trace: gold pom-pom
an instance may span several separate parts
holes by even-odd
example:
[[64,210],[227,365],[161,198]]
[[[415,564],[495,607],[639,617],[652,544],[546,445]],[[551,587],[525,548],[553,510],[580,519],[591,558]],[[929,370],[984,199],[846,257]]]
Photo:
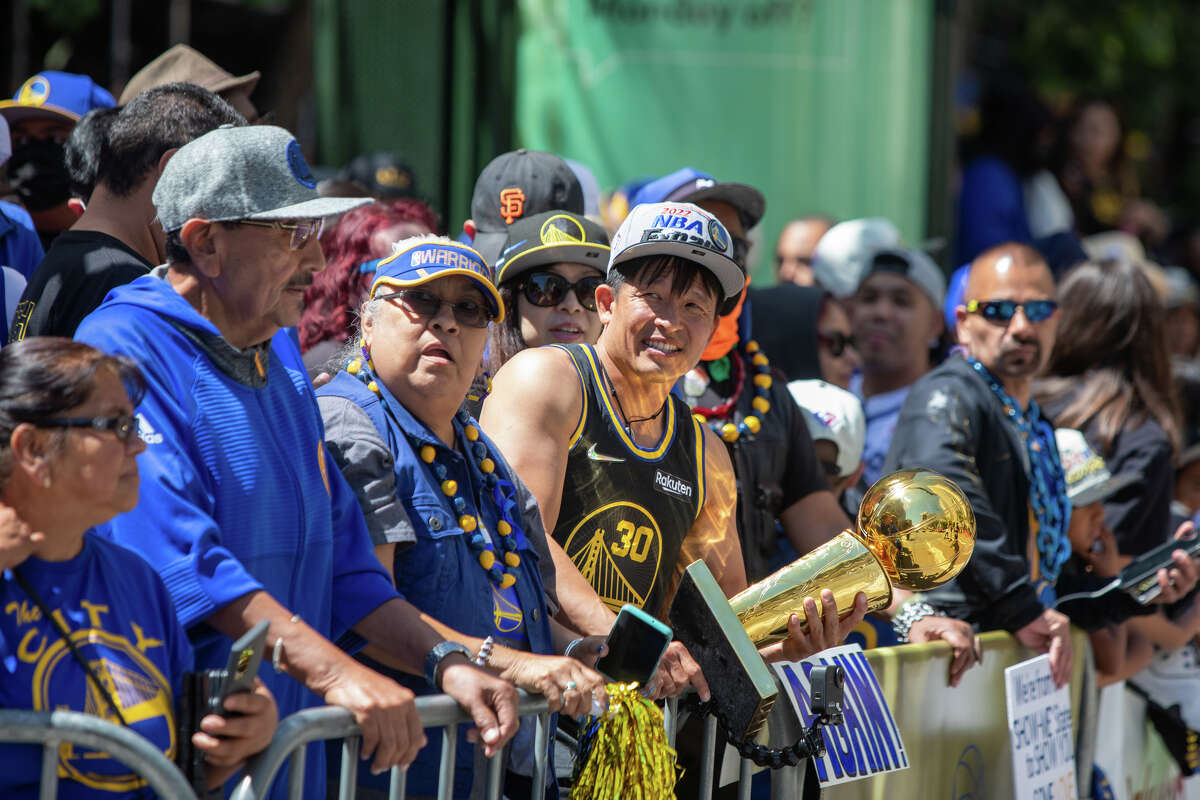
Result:
[[491,473],[495,470],[495,464],[493,460],[489,458],[484,458],[479,462],[479,466],[482,472],[486,474]]
[[504,554],[504,561],[507,566],[511,568],[519,567],[520,563],[520,558],[518,554],[514,552],[508,552]]
[[493,551],[489,550],[485,550],[479,553],[478,559],[481,566],[484,570],[490,570],[495,562],[495,555]]
[[771,388],[772,382],[772,377],[768,374],[759,374],[754,376],[753,381],[756,386],[765,389]]
[[499,589],[507,589],[513,586],[516,582],[516,578],[514,575],[505,573],[501,578],[499,585]]
[[752,433],[757,434],[761,428],[761,421],[756,417],[752,415],[744,418],[744,422],[748,430]]
[[423,445],[420,451],[420,456],[423,462],[427,463],[431,463],[435,460],[436,454],[435,448],[430,445]]
[[478,440],[480,435],[479,429],[473,425],[467,425],[464,430],[467,439],[472,442]]
[[457,492],[458,487],[456,481],[449,479],[442,482],[441,489],[446,496],[454,496]]
[[765,414],[769,412],[770,406],[769,401],[762,397],[755,397],[752,401],[752,407],[761,414]]
[[727,442],[733,442],[737,440],[739,436],[737,426],[732,423],[725,423],[721,428],[721,438]]
[[506,520],[500,520],[497,524],[497,532],[503,536],[511,535],[512,530],[511,526]]
[[468,533],[474,531],[477,526],[477,520],[475,516],[471,515],[464,515],[459,518],[459,525],[461,529]]
[[676,753],[667,742],[662,713],[655,704],[639,695],[637,682],[625,684],[610,683],[607,687],[609,706],[602,716],[594,735],[588,733],[580,743],[582,763],[577,763],[574,785],[569,796],[570,800],[593,800],[597,798],[627,798],[645,800],[673,797],[676,778]]

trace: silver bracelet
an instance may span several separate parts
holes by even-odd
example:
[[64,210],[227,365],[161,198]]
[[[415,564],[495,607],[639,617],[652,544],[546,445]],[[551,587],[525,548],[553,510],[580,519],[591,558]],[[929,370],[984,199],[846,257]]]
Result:
[[485,638],[474,659],[474,664],[478,667],[484,667],[489,659],[493,649],[494,643],[494,636],[490,635]]
[[573,650],[584,641],[584,636],[573,640],[567,645],[563,652],[564,657],[573,657]]
[[892,624],[898,640],[902,643],[908,643],[911,628],[917,621],[930,616],[946,617],[947,615],[937,610],[926,601],[914,598],[907,601],[902,605]]
[[[283,654],[283,638],[281,634],[275,641],[272,653],[272,665],[275,672],[280,673],[285,672],[281,663]],[[291,624],[297,623],[301,621],[300,614],[294,614],[290,619]]]

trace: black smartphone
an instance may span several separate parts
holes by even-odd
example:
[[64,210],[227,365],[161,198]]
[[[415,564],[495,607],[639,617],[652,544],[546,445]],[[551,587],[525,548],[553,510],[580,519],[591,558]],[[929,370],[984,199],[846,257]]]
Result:
[[610,679],[622,683],[637,682],[644,687],[657,668],[662,656],[672,640],[672,629],[635,606],[626,604],[621,609],[607,639],[608,652],[597,661],[596,669]]
[[1143,604],[1151,603],[1162,591],[1157,582],[1157,573],[1159,569],[1170,568],[1174,563],[1170,555],[1176,550],[1183,550],[1190,556],[1194,557],[1200,554],[1200,535],[1194,530],[1183,538],[1170,540],[1135,558],[1120,572],[1121,588]]
[[211,704],[208,713],[227,715],[231,713],[224,710],[224,700],[232,694],[251,691],[264,653],[269,622],[264,619],[236,641],[232,646],[225,670],[210,673],[209,695]]

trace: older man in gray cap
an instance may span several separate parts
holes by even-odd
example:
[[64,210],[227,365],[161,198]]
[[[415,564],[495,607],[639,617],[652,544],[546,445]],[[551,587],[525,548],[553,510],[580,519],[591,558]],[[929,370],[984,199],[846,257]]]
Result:
[[[369,642],[374,656],[395,667],[420,674],[463,704],[473,717],[489,755],[515,732],[515,689],[471,664],[471,653],[422,621],[413,607],[399,597],[373,553],[357,500],[337,469],[329,469],[315,397],[302,369],[272,351],[272,335],[299,319],[304,290],[324,264],[317,240],[323,220],[368,201],[320,197],[296,139],[281,127],[221,127],[183,146],[164,168],[152,195],[166,238],[167,265],[116,290],[80,326],[76,337],[106,351],[131,356],[144,369],[150,389],[139,407],[138,423],[148,450],[138,459],[143,488],[137,509],[110,522],[107,534],[146,558],[164,578],[183,624],[190,627],[200,669],[224,664],[230,642],[262,620],[269,621],[268,647],[276,669],[264,676],[284,715],[324,701],[349,708],[363,729],[363,758],[374,756],[374,770],[409,764],[425,741],[410,691],[351,659],[344,651]],[[323,747],[309,746],[306,797],[324,797]]]

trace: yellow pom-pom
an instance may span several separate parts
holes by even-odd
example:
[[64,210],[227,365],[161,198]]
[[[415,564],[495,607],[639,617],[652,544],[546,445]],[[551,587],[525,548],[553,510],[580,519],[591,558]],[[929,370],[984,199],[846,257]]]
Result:
[[767,414],[770,408],[770,403],[764,397],[755,397],[752,401],[752,407],[761,414]]
[[482,472],[486,474],[491,473],[495,470],[495,464],[493,460],[489,458],[485,458],[480,461],[479,466]]
[[490,570],[495,562],[495,555],[493,551],[489,550],[485,550],[479,553],[478,559],[481,566],[484,570]]
[[420,451],[420,458],[426,463],[431,463],[435,460],[436,452],[434,447],[430,445],[424,445]]
[[514,552],[508,552],[504,554],[504,559],[505,563],[508,567],[515,568],[520,565],[520,558],[518,554]]
[[475,516],[471,515],[464,515],[459,518],[459,525],[461,529],[468,533],[474,531],[477,526],[477,520]]
[[767,358],[763,353],[758,353],[753,356],[752,363],[756,366],[763,366],[769,363]]
[[467,439],[472,442],[478,440],[480,435],[478,428],[473,425],[467,425],[464,430]]
[[506,536],[511,534],[512,529],[508,522],[501,520],[497,524],[497,530],[501,535]]
[[356,375],[360,370],[362,365],[360,359],[351,360],[347,365],[346,370],[350,375]]
[[756,416],[748,416],[744,418],[744,423],[750,432],[756,434],[761,430],[761,422]]
[[772,377],[768,374],[759,374],[754,376],[753,381],[755,386],[766,389],[771,387],[772,383]]
[[441,489],[445,495],[453,497],[456,494],[458,489],[456,481],[449,479],[442,482]]
[[725,423],[721,428],[721,438],[727,442],[733,442],[738,439],[739,435],[736,425],[732,423]]
[[747,353],[753,355],[759,351],[759,344],[754,340],[752,340],[747,343],[745,348]]
[[502,589],[507,589],[513,586],[516,581],[516,577],[511,574],[506,574],[502,576],[499,586]]

